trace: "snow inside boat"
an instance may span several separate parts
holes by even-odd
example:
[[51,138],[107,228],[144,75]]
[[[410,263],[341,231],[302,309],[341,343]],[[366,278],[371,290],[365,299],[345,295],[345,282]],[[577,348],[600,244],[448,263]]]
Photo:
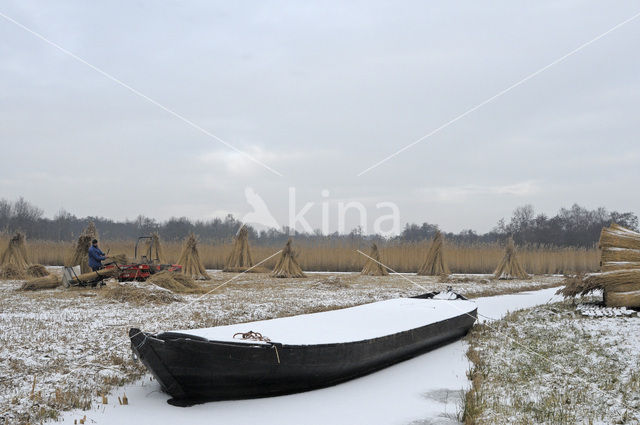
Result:
[[271,396],[304,391],[333,385],[380,369],[415,356],[465,335],[475,322],[477,311],[475,303],[453,293],[428,293],[417,297],[386,300],[344,309],[211,328],[166,332],[155,335],[132,328],[129,333],[133,352],[152,373],[166,392],[172,396],[170,403],[184,406],[206,401]]

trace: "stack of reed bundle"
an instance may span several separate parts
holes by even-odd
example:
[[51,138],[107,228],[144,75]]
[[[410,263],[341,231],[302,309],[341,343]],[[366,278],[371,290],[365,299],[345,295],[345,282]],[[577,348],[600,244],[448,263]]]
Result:
[[512,237],[509,237],[506,246],[505,254],[494,273],[495,277],[499,279],[528,279],[529,275],[525,271],[518,260],[514,241]]
[[205,280],[209,280],[210,278],[200,258],[197,246],[197,240],[195,235],[192,232],[185,240],[181,254],[177,263],[182,266],[182,273],[195,279]]
[[568,282],[562,292],[567,297],[588,294],[596,290],[602,290],[605,304],[610,307],[640,307],[640,233],[625,228],[612,222],[610,227],[602,229],[599,244],[601,251],[601,272],[588,274],[578,282],[574,280]]
[[248,229],[243,225],[239,230],[235,238],[233,248],[226,261],[223,270],[225,272],[243,272],[253,267],[253,261],[248,240]]
[[81,266],[81,273],[87,273],[91,272],[88,262],[88,251],[92,240],[98,238],[98,234],[94,223],[90,222],[79,237],[77,241],[72,254],[65,264],[68,267]]
[[444,238],[441,232],[437,231],[430,245],[425,261],[416,274],[427,276],[445,276],[451,274],[444,259],[443,252]]
[[281,253],[281,255],[276,264],[271,274],[272,277],[283,278],[304,278],[306,276],[297,262],[297,253],[294,252],[292,248],[292,241],[290,237]]
[[389,274],[385,267],[381,264],[380,256],[377,245],[373,242],[369,256],[361,272],[362,275],[375,276],[386,276]]
[[24,234],[20,232],[16,232],[14,236],[10,239],[7,247],[0,257],[0,277],[7,279],[24,279],[26,275],[29,264],[26,247],[26,243]]

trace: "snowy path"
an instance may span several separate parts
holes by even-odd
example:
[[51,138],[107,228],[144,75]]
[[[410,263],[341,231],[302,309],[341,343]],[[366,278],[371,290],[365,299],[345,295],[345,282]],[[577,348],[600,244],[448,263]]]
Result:
[[[192,425],[207,424],[247,424],[254,423],[283,425],[302,424],[457,424],[456,416],[461,407],[460,393],[469,386],[466,374],[469,364],[465,356],[467,346],[462,340],[364,377],[329,388],[285,396],[249,400],[213,402],[186,408],[174,407],[166,403],[168,396],[160,391],[159,385],[147,377],[141,382],[118,389],[110,395],[108,405],[93,404],[99,407],[87,412],[75,411],[62,413],[63,424],[73,424],[75,420],[87,416],[87,423],[106,425],[132,424],[141,425],[158,425],[184,423]],[[476,299],[479,314],[498,319],[508,312],[545,303],[552,299],[561,300],[553,295],[558,288],[551,288],[538,291]],[[126,392],[129,402],[128,406],[117,405],[117,397]]]

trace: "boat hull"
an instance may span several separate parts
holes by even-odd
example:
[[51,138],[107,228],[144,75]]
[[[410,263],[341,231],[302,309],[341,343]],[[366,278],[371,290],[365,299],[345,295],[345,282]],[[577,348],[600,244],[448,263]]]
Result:
[[164,391],[174,398],[168,402],[178,405],[189,405],[206,401],[263,397],[295,393],[329,386],[370,373],[428,351],[465,335],[475,322],[477,310],[416,328],[386,336],[359,341],[330,344],[306,345],[284,345],[276,343],[257,343],[212,341],[192,335],[171,332],[153,335],[134,328],[129,331],[133,351],[160,383]]

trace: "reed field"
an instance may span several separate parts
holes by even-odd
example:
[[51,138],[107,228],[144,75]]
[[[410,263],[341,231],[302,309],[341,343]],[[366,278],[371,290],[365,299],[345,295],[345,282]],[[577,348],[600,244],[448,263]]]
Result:
[[[526,272],[533,274],[557,274],[590,272],[599,270],[600,253],[595,247],[588,249],[568,247],[562,248],[554,247],[517,246],[518,258]],[[361,242],[325,241],[313,243],[298,242],[294,238],[293,247],[298,256],[297,260],[305,271],[317,271],[352,272],[361,270],[365,263],[366,257],[356,251],[359,250],[367,254],[370,250],[370,242],[365,241]],[[505,253],[505,247],[499,244],[461,245],[444,242],[444,258],[452,273],[493,273]],[[382,262],[397,272],[416,272],[424,262],[429,248],[429,241],[418,243],[378,243]],[[62,242],[27,240],[27,249],[30,262],[48,265],[63,265],[72,254],[74,244],[70,242]],[[233,245],[229,242],[224,244],[198,243],[198,250],[204,266],[209,269],[222,269]],[[125,254],[132,259],[135,241],[112,241],[104,240],[99,243],[102,250],[111,254]],[[284,247],[275,245],[261,246],[250,240],[251,253],[256,264]],[[162,246],[168,261],[174,263],[178,261],[182,248],[182,242],[163,242]],[[263,264],[267,269],[274,266],[278,255]],[[8,242],[8,237],[0,238],[0,249],[4,249]]]

